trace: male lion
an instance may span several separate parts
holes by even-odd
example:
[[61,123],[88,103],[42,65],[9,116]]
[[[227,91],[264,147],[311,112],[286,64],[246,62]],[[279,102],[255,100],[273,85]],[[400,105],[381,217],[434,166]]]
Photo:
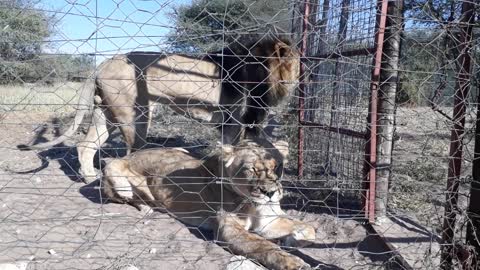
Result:
[[132,204],[138,208],[147,205],[167,212],[184,223],[213,231],[217,240],[233,253],[251,258],[271,269],[281,270],[308,269],[309,267],[303,260],[284,251],[277,245],[267,240],[279,240],[288,245],[304,245],[315,239],[315,228],[300,221],[288,218],[281,208],[279,202],[283,194],[280,178],[283,170],[282,158],[278,150],[272,148],[268,149],[260,147],[258,143],[250,140],[244,140],[237,146],[224,146],[221,151],[212,155],[205,160],[194,158],[185,149],[152,149],[138,151],[124,158],[111,160],[104,168],[104,177],[101,183],[106,197],[116,202]]
[[[95,153],[108,138],[114,127],[119,127],[126,140],[127,153],[142,148],[146,142],[146,136],[151,121],[154,104],[159,103],[168,104],[173,110],[186,116],[216,124],[222,131],[224,142],[233,143],[239,140],[242,123],[248,132],[259,133],[253,125],[262,124],[268,114],[270,107],[275,106],[289,94],[298,82],[300,61],[298,53],[287,39],[279,38],[272,39],[266,38],[247,45],[238,43],[212,54],[195,57],[178,54],[166,55],[157,53],[135,52],[116,56],[102,63],[98,68],[95,83],[95,96],[88,90],[81,92],[80,105],[88,108],[94,98],[93,120],[85,138],[77,147],[81,167],[80,172],[88,183],[96,178],[93,160]],[[52,141],[27,147],[29,149],[43,149],[57,145],[73,135],[78,128],[87,110],[83,109],[78,111],[72,126],[61,136]]]

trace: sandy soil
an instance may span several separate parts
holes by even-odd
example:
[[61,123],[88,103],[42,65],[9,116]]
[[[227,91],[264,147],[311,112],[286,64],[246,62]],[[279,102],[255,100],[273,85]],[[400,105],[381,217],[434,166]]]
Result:
[[[0,263],[10,263],[29,260],[28,269],[124,269],[130,265],[143,269],[225,269],[233,255],[211,241],[211,236],[194,228],[187,228],[166,214],[158,213],[146,216],[130,206],[104,202],[95,182],[87,186],[79,181],[76,174],[78,166],[72,140],[54,149],[38,152],[17,150],[16,145],[48,140],[59,133],[54,128],[41,126],[54,115],[45,113],[14,113],[4,115],[0,122],[2,137],[0,141]],[[338,218],[331,214],[321,214],[290,206],[289,215],[307,220],[318,227],[316,244],[308,248],[292,251],[314,266],[320,265],[320,269],[381,269],[385,258],[374,256],[378,249],[371,243],[363,226],[355,220]],[[156,134],[155,143],[169,146],[200,145],[199,151],[207,151],[208,139],[193,139],[205,127],[185,132],[177,126]],[[121,144],[118,137],[109,144],[117,149]],[[103,153],[115,155],[122,152],[111,149]],[[66,118],[61,118],[55,122],[62,123]]]

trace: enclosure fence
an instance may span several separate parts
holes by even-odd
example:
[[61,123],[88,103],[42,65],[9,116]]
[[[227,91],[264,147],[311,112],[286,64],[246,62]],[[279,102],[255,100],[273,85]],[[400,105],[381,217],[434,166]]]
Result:
[[[0,2],[0,188],[0,269],[287,269],[286,263],[268,265],[258,248],[268,242],[251,243],[240,237],[246,232],[251,237],[263,236],[276,245],[270,255],[282,252],[320,269],[479,269],[480,189],[479,67],[479,3],[467,0],[438,1],[416,0],[296,0],[90,1],[8,0]],[[232,238],[220,238],[222,234],[207,226],[223,219],[224,210],[241,219],[295,220],[303,228],[313,228],[315,236],[307,245],[299,245],[296,238],[266,237],[259,225],[245,223]],[[286,155],[282,166],[271,167],[284,194],[267,191],[253,177],[265,177],[269,157],[282,164],[282,155]],[[277,85],[294,86],[282,102],[268,104]],[[131,184],[143,177],[132,193],[153,192],[150,201],[126,199]],[[262,156],[261,164],[226,158],[231,153]],[[27,151],[30,146],[58,140],[56,146]],[[258,191],[269,203],[259,203],[254,192]],[[124,162],[134,175],[114,164]],[[248,206],[257,207],[254,214],[242,212]],[[205,221],[193,225],[187,221],[205,217]],[[108,194],[109,177],[116,195]],[[277,210],[262,214],[271,204]],[[242,144],[242,136],[248,136],[250,144]],[[169,205],[186,205],[181,211]],[[280,204],[272,199],[276,196],[283,196]],[[256,190],[247,195],[237,190]],[[155,160],[150,166],[141,158]],[[240,254],[243,247],[254,249]]]

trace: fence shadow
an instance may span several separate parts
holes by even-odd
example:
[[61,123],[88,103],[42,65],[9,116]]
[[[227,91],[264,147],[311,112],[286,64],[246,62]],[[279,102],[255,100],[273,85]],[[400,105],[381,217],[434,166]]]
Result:
[[[21,174],[34,174],[39,173],[48,167],[51,161],[57,161],[60,165],[60,170],[71,180],[75,182],[82,182],[82,178],[79,172],[80,167],[76,145],[71,146],[61,143],[53,147],[37,152],[36,154],[41,163],[37,168],[25,171],[12,171],[12,173]],[[147,143],[143,148],[164,147],[183,147],[189,150],[194,156],[199,157],[206,154],[205,150],[209,147],[208,143],[202,142],[190,142],[179,136],[173,137],[147,137]],[[102,169],[104,162],[101,160],[106,157],[110,157],[114,158],[118,157],[125,156],[126,152],[126,147],[120,132],[116,129],[112,134],[107,141],[104,146],[99,149],[94,158],[94,164],[97,169]],[[66,122],[68,117],[61,118],[57,117],[52,117],[48,124],[44,124],[36,133],[30,145],[40,144],[49,141],[45,135],[51,131],[55,138],[61,135],[61,124]],[[28,145],[20,144],[16,147],[21,151],[33,151],[28,149]]]
[[[80,176],[78,173],[79,167],[78,156],[75,148],[62,143],[54,147],[35,153],[41,162],[40,166],[34,169],[26,171],[16,171],[15,174],[36,174],[47,168],[52,160],[56,160],[60,164],[60,168],[64,173],[68,177],[73,181],[80,182]],[[31,144],[33,145],[46,142],[49,140],[44,136],[50,129],[48,124],[44,124],[36,134]],[[50,121],[53,128],[54,137],[57,137],[61,135],[60,126],[62,119],[55,117]],[[16,147],[22,151],[27,150],[27,146],[21,144]]]

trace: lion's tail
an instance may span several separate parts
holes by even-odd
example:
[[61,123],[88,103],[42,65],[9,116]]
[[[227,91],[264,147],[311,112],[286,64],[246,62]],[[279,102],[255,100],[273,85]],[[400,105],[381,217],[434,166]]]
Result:
[[92,104],[93,96],[95,87],[83,87],[83,88],[80,94],[79,100],[77,104],[77,111],[73,122],[64,133],[60,136],[51,141],[34,145],[24,145],[18,147],[24,150],[37,150],[49,148],[59,144],[72,137],[78,129],[82,121],[86,114],[90,111],[90,107]]

